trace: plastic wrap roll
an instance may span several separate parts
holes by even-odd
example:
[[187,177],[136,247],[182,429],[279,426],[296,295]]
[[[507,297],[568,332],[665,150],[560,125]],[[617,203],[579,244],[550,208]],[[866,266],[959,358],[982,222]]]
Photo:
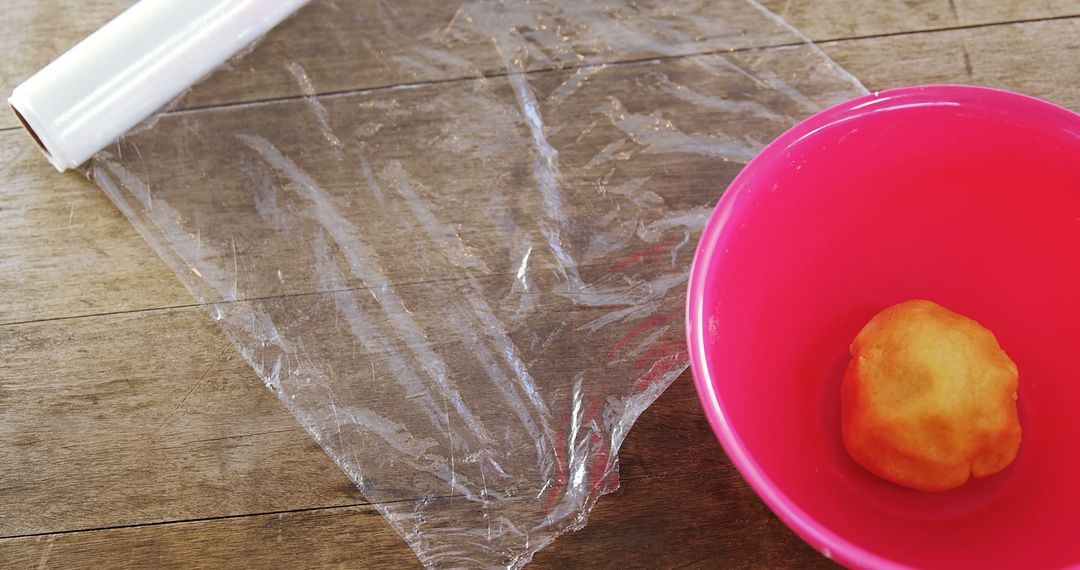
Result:
[[142,0],[61,56],[15,89],[8,102],[59,171],[78,166],[275,26],[305,4],[309,0]]

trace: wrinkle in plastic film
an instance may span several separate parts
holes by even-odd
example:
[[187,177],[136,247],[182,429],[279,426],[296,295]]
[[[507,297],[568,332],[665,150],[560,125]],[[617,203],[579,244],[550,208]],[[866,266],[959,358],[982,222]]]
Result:
[[618,487],[618,448],[636,417],[688,366],[683,333],[684,288],[697,237],[722,190],[763,144],[816,110],[864,92],[860,84],[753,1],[409,3],[329,0],[313,3],[147,126],[94,158],[89,173],[207,308],[250,365],[428,566],[519,566],[561,533],[581,527],[597,497]]

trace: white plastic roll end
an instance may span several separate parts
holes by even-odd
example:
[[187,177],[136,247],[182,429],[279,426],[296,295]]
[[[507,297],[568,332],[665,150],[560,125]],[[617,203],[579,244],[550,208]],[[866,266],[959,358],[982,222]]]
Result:
[[49,123],[38,114],[33,104],[32,98],[27,97],[24,92],[17,87],[7,101],[22,125],[44,153],[51,164],[60,172],[77,167],[82,161],[73,160],[70,153],[72,149],[59,142],[48,127]]

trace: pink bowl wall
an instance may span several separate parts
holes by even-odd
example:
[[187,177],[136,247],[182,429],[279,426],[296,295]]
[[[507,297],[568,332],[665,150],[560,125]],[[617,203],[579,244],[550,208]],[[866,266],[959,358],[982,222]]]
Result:
[[[744,169],[722,198],[699,244],[690,283],[687,318],[691,357],[700,396],[717,436],[739,469],[775,512],[815,547],[851,566],[1000,567],[1050,568],[1080,564],[1080,274],[1080,116],[1038,100],[1001,91],[961,86],[927,86],[888,91],[847,102],[808,119],[772,143]],[[1020,369],[1020,412],[1024,433],[1019,458],[1003,472],[943,494],[906,490],[870,475],[847,456],[839,434],[839,385],[849,344],[860,328],[881,308],[913,297],[930,299],[989,326]]]

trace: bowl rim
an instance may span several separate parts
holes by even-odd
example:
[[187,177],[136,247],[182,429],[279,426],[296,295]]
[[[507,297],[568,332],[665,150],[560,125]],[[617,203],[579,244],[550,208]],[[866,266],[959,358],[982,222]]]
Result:
[[802,509],[774,483],[756,461],[729,420],[707,367],[703,318],[705,282],[717,249],[729,237],[725,232],[729,218],[747,215],[746,201],[739,198],[754,188],[750,182],[756,167],[775,160],[790,147],[833,125],[855,119],[868,113],[898,106],[926,106],[978,102],[982,104],[1021,106],[1061,116],[1063,122],[1075,123],[1080,134],[1080,114],[1041,99],[1000,89],[956,84],[934,84],[904,87],[874,92],[834,105],[803,120],[768,144],[747,164],[722,195],[703,230],[690,271],[686,310],[686,332],[692,372],[699,399],[713,431],[726,453],[743,477],[776,515],[799,536],[826,557],[851,567],[897,570],[911,567],[867,550],[832,531]]

